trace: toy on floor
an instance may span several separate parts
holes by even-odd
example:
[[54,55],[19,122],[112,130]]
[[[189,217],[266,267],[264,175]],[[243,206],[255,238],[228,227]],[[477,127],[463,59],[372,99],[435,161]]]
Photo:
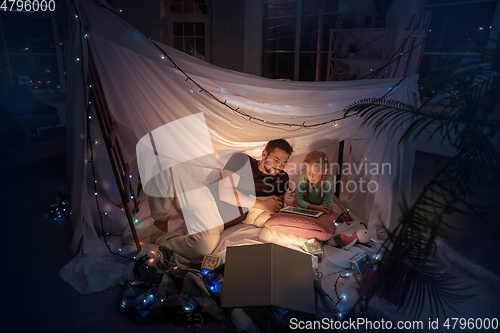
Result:
[[349,259],[349,263],[354,273],[360,275],[364,275],[367,270],[369,269],[373,269],[373,266],[368,255],[365,253],[359,253]]
[[350,217],[347,214],[343,213],[336,218],[334,222],[335,224],[339,224],[343,223],[350,224],[352,221]]
[[202,273],[205,271],[211,271],[220,266],[223,262],[221,257],[216,255],[209,254],[204,257],[201,265]]
[[342,234],[333,237],[328,240],[326,244],[336,247],[341,247],[339,248],[345,247],[345,249],[349,249],[353,246],[359,241],[361,243],[367,243],[370,239],[367,229],[363,229],[351,235]]
[[314,241],[316,242],[305,242],[303,245],[303,247],[305,251],[314,255],[318,257],[318,262],[321,263],[323,259],[324,253],[324,252],[321,246],[320,242]]

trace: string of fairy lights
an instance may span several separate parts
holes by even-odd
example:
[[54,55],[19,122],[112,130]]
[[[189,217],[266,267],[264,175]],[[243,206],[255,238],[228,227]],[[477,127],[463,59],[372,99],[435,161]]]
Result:
[[[243,118],[249,122],[252,122],[269,127],[277,127],[283,130],[295,130],[303,128],[312,129],[319,128],[328,124],[332,124],[336,127],[339,121],[352,117],[359,117],[357,113],[348,115],[344,114],[343,116],[327,120],[322,122],[309,124],[304,121],[300,124],[296,123],[282,122],[270,121],[266,119],[251,115],[245,112],[239,107],[234,107],[229,104],[227,99],[223,100],[214,95],[197,82],[192,77],[179,67],[177,63],[157,44],[151,40],[149,41],[161,51],[161,59],[168,59],[173,66],[174,71],[178,71],[185,76],[184,82],[191,82],[197,88],[198,93],[202,93],[231,110],[234,114]],[[408,76],[404,76],[394,85],[388,88],[384,95],[383,95],[377,99],[380,100],[384,98],[405,80]],[[387,66],[398,59],[393,56]],[[407,51],[398,57],[402,57],[410,51]],[[421,44],[417,44],[414,48],[418,47]],[[378,71],[382,70],[385,67],[381,67]]]
[[[160,59],[168,59],[173,66],[174,71],[177,71],[183,74],[185,78],[183,82],[191,82],[197,89],[198,93],[202,93],[229,109],[234,114],[250,122],[256,123],[266,127],[272,127],[287,131],[292,131],[304,128],[309,129],[315,129],[331,123],[336,128],[337,123],[348,118],[353,117],[359,118],[357,114],[342,115],[342,116],[315,123],[307,123],[306,119],[301,122],[295,123],[278,121],[273,121],[249,114],[239,107],[231,106],[227,99],[222,100],[206,89],[195,80],[181,68],[176,63],[161,47],[152,40],[148,39],[152,44],[161,51]],[[400,52],[404,46],[403,43],[386,64],[374,72],[369,74],[363,78],[370,76],[374,77],[379,72],[391,65],[396,61],[415,49],[421,46],[424,42],[422,42],[404,52]],[[387,89],[386,93],[377,99],[383,99],[406,79],[408,76],[404,76],[394,85]],[[98,0],[94,0],[95,3],[123,19],[120,15],[122,11],[119,13],[112,9],[104,5]],[[411,31],[410,36],[415,32]]]
[[[240,108],[231,106],[227,99],[223,100],[219,98],[206,89],[181,68],[175,62],[158,44],[151,40],[149,41],[161,51],[160,59],[168,59],[174,67],[172,68],[185,76],[184,82],[190,82],[197,88],[198,93],[202,93],[212,99],[226,107],[235,115],[243,118],[248,121],[269,127],[277,127],[285,130],[312,129],[319,128],[330,123],[337,127],[337,123],[347,118],[352,117],[358,118],[358,114],[352,114],[330,119],[319,123],[306,123],[306,120],[299,123],[294,123],[270,121],[247,113]],[[107,213],[102,211],[100,204],[97,185],[98,181],[94,161],[94,145],[99,143],[90,136],[90,123],[92,119],[92,111],[93,107],[88,95],[88,89],[92,89],[92,85],[85,82],[86,78],[83,66],[80,65],[84,82],[84,92],[87,114],[86,132],[87,136],[87,141],[90,151],[90,158],[84,161],[90,163],[94,182],[93,183],[94,194],[97,210],[100,218],[101,230],[105,244],[111,254],[120,256],[132,261],[136,261],[136,257],[132,258],[122,254],[120,249],[115,252],[111,250],[112,245],[108,243],[107,236],[109,236],[104,227],[103,215],[107,215]],[[365,78],[369,76],[373,77],[393,63],[415,49],[421,46],[425,42],[421,42],[405,52],[401,52],[402,45],[384,66],[362,78]],[[338,284],[339,280],[348,278],[351,274],[347,269],[345,275],[339,273],[334,285],[334,289],[337,300],[335,303],[327,292],[327,295],[331,302],[337,307],[341,301],[346,299],[346,295],[340,295],[338,291]],[[74,2],[75,17],[79,22],[81,35],[85,37],[80,39],[80,47],[83,52],[84,49],[83,40],[87,40],[88,36],[83,30],[83,25]],[[398,82],[387,90],[387,91],[380,99],[384,98],[405,80],[406,76],[401,78]],[[117,12],[105,6],[97,0],[94,0],[94,2],[121,17]],[[83,55],[74,59],[78,62],[83,64]],[[134,199],[132,192],[131,199]]]
[[[102,235],[105,245],[110,253],[128,259],[126,260],[136,261],[136,257],[131,258],[121,253],[121,247],[116,252],[111,249],[112,244],[109,244],[107,237],[109,235],[104,226],[103,216],[108,214],[107,212],[103,212],[100,205],[97,186],[98,180],[96,176],[96,172],[94,160],[94,151],[93,144],[97,144],[99,143],[90,136],[90,125],[92,118],[92,111],[93,107],[92,102],[89,98],[88,93],[88,89],[93,89],[92,85],[85,81],[87,77],[83,65],[80,66],[84,90],[85,110],[87,110],[86,125],[86,134],[88,146],[90,150],[90,159],[85,158],[85,163],[90,163],[93,177],[93,186],[96,205],[100,221]],[[80,50],[84,51],[84,45],[83,40],[88,38],[87,33],[83,31],[83,26],[76,6],[72,1],[73,8],[75,12],[75,19],[79,21],[80,34],[84,37],[79,39],[80,43]],[[83,55],[74,59],[79,63],[83,63]],[[85,223],[85,218],[83,215],[82,222]]]

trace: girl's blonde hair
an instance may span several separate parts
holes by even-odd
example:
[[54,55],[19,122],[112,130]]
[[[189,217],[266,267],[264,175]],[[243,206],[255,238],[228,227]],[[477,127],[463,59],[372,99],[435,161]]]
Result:
[[320,151],[313,151],[306,155],[306,156],[303,162],[303,163],[308,164],[317,164],[321,166],[323,172],[325,169],[325,164],[327,169],[328,165],[328,159],[325,153],[324,153]]
[[[304,159],[303,163],[306,164],[316,164],[320,165],[322,174],[328,167],[328,159],[325,153],[324,153],[320,151],[313,151],[309,153],[308,153]],[[310,183],[308,179],[306,177],[306,191],[305,198],[306,202],[308,200]],[[323,194],[323,186],[321,186],[320,193],[320,199],[322,202]],[[323,174],[323,177],[322,182],[326,180],[327,176]]]

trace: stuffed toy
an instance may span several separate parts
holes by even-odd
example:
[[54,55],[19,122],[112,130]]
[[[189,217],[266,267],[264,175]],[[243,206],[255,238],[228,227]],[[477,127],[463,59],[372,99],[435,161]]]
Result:
[[362,229],[351,235],[341,234],[333,237],[328,240],[327,244],[332,246],[337,247],[348,249],[355,245],[358,242],[363,243],[367,243],[370,239],[367,229]]

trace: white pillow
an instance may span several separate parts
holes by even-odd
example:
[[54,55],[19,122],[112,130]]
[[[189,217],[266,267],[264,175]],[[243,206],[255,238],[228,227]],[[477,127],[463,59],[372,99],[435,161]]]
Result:
[[297,246],[302,248],[303,244],[309,240],[305,238],[298,236],[282,233],[266,227],[264,227],[259,235],[259,239],[266,242],[273,243],[287,247],[293,246]]

